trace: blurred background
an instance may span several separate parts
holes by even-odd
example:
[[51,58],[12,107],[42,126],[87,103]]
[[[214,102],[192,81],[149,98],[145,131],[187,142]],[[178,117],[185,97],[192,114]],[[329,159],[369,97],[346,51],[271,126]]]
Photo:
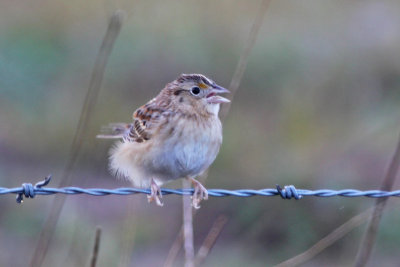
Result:
[[[228,87],[260,5],[260,1],[79,1],[20,1],[0,0],[0,187],[18,187],[24,182],[36,183],[50,173],[54,175],[50,187],[57,186],[68,157],[96,57],[110,17],[116,9],[125,10],[126,17],[109,59],[100,93],[78,161],[72,174],[74,186],[111,188],[131,186],[126,182],[115,179],[107,170],[107,154],[112,141],[94,139],[101,126],[113,122],[130,121],[133,111],[156,95],[163,86],[181,73],[203,73],[224,86]],[[205,184],[207,188],[269,188],[279,185],[294,184],[297,188],[316,189],[378,189],[388,163],[394,151],[400,129],[400,1],[385,1],[296,1],[280,0],[272,2],[265,16],[245,73],[224,125],[224,143]],[[374,204],[374,200],[366,198],[305,198],[300,201],[264,197],[230,198],[212,198],[203,203],[195,218],[195,250],[199,248],[217,217],[223,214],[228,220],[212,251],[203,266],[270,266],[301,253],[345,221]],[[163,208],[148,204],[145,195],[97,197],[79,195],[68,196],[43,266],[88,266],[93,245],[96,225],[103,228],[98,266],[162,266],[181,226],[181,196],[165,196]],[[55,196],[39,196],[18,206],[13,195],[0,196],[0,266],[25,266],[31,257],[42,226]],[[400,241],[400,212],[395,199],[390,201],[382,222],[370,265],[397,266]],[[303,266],[347,266],[353,263],[365,226],[364,224],[308,262]],[[175,262],[176,266],[182,266],[183,256],[182,250]],[[181,183],[172,183],[167,187],[180,188]]]

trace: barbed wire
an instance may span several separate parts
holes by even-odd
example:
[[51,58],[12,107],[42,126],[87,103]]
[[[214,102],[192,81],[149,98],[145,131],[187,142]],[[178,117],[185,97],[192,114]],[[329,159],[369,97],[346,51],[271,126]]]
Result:
[[[336,196],[347,197],[364,197],[375,198],[396,197],[400,197],[400,190],[392,191],[370,190],[363,191],[352,189],[333,190],[327,189],[314,190],[302,189],[297,189],[292,185],[285,186],[282,189],[278,184],[275,188],[269,188],[256,190],[254,189],[240,189],[236,190],[218,189],[208,189],[209,196],[220,197],[234,196],[239,197],[266,196],[280,196],[284,199],[300,199],[305,196],[326,197],[332,197]],[[84,188],[74,187],[52,188],[44,188],[51,180],[51,174],[43,180],[33,185],[30,183],[23,183],[21,187],[11,188],[6,188],[0,187],[0,195],[11,194],[17,194],[16,201],[19,203],[23,202],[23,197],[29,198],[33,198],[37,195],[70,194],[69,195],[83,194],[95,196],[118,195],[147,194],[151,193],[150,189],[130,188],[102,189],[104,188]],[[163,188],[160,192],[164,195],[168,195],[172,194],[179,195],[192,195],[194,191],[193,189],[171,189]]]

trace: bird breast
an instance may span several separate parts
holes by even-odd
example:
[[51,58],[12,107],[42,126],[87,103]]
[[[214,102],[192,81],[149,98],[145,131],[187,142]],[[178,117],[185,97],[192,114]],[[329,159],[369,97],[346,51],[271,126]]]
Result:
[[222,140],[222,128],[221,123],[218,117],[213,115],[208,118],[197,119],[196,117],[184,116],[175,116],[168,121],[161,129],[156,140],[153,140],[152,153],[148,153],[150,157],[147,161],[146,167],[156,179],[162,182],[189,176],[197,176],[207,169],[215,159],[218,153]]

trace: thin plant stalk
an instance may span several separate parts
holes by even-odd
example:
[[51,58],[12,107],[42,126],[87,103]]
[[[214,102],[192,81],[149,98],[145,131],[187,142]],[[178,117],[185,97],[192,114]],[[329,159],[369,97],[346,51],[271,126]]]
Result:
[[[385,207],[387,203],[388,198],[378,198],[375,203],[374,210],[372,214],[366,231],[359,248],[356,258],[354,266],[359,267],[365,266],[367,264],[371,254],[376,238],[380,221]],[[384,179],[380,187],[382,191],[391,191],[395,180],[397,176],[398,171],[400,164],[400,135],[399,137],[397,146]]]
[[[166,267],[172,267],[179,252],[181,250],[184,239],[183,233],[184,229],[184,225],[182,223],[182,225],[179,232],[174,241],[169,251],[163,266]],[[192,216],[194,220],[195,216],[196,215],[198,210],[192,210]]]
[[[108,59],[120,30],[122,25],[123,15],[122,11],[116,11],[112,16],[95,62],[89,86],[81,112],[77,128],[75,132],[68,159],[65,167],[58,187],[63,187],[71,185],[73,179],[72,178],[71,173],[76,163],[83,144],[83,141],[86,135],[95,104],[97,100],[103,77]],[[49,244],[52,237],[62,209],[64,205],[66,197],[65,195],[57,195],[53,202],[48,216],[43,226],[34,252],[30,262],[30,267],[35,267],[42,266],[45,257],[48,250]]]
[[126,267],[130,266],[131,259],[131,255],[135,244],[136,229],[136,225],[137,225],[135,220],[136,218],[135,214],[137,203],[132,197],[127,197],[127,204],[125,220],[124,225],[122,229],[123,233],[123,237],[121,247],[121,252],[119,260],[119,267]]
[[183,224],[171,247],[169,251],[166,259],[163,266],[166,267],[172,267],[175,260],[178,254],[182,247],[184,237],[183,236]]
[[[243,51],[240,57],[234,73],[229,86],[231,100],[233,100],[234,96],[239,88],[242,79],[247,66],[248,61],[250,54],[254,47],[258,34],[263,22],[263,19],[268,9],[271,0],[263,0],[258,11],[256,15],[255,20],[252,26],[247,40]],[[222,107],[221,114],[221,120],[224,120],[228,114],[230,109],[231,103],[228,103]]]
[[[182,199],[183,199],[183,232],[184,240],[185,262],[185,267],[194,267],[194,249],[193,226],[193,210],[191,201],[191,197],[188,195],[184,195]],[[191,182],[187,179],[183,179],[183,188],[191,188]]]
[[[264,16],[268,8],[269,4],[272,0],[263,0],[257,14],[254,22],[250,31],[249,36],[245,44],[245,47],[240,57],[230,84],[229,89],[231,92],[230,96],[232,100],[239,87],[245,71],[246,69],[249,56],[254,46],[256,40],[263,21]],[[186,238],[193,238],[193,227],[192,223],[193,217],[189,218],[189,208],[185,209],[185,204],[187,207],[189,199],[185,196],[183,197],[184,215],[184,220],[183,224],[184,232],[185,262],[185,266],[194,266],[186,264],[194,264],[194,257],[193,240],[186,240]],[[222,121],[226,118],[230,108],[230,103],[222,109],[220,117]],[[206,171],[201,180],[205,180],[209,171]],[[186,225],[191,221],[191,225]],[[190,207],[190,213],[193,211]],[[186,214],[187,217],[185,217],[185,210]]]
[[215,221],[214,222],[209,232],[204,241],[197,254],[196,259],[196,265],[199,266],[203,263],[205,259],[208,255],[215,244],[222,230],[228,221],[228,218],[224,215],[219,215]]
[[[279,264],[274,267],[291,266],[296,266],[310,260],[318,254],[341,238],[353,229],[362,224],[363,220],[367,220],[370,216],[370,221],[363,239],[362,240],[355,262],[355,266],[365,266],[367,263],[369,258],[375,241],[379,223],[388,198],[378,198],[374,207],[355,216],[348,221],[337,228],[324,238],[319,241],[308,250],[294,257]],[[381,186],[381,191],[391,191],[395,179],[397,175],[398,168],[400,163],[400,136],[395,152],[391,161],[387,172]]]
[[342,238],[352,230],[366,222],[372,211],[372,208],[371,208],[353,217],[349,220],[344,223],[337,228],[326,236],[320,240],[311,247],[305,251],[275,266],[276,267],[292,267],[297,266],[306,262],[313,258],[328,247],[335,243],[337,241]]
[[95,241],[92,254],[90,266],[92,267],[96,267],[96,266],[98,259],[99,252],[100,246],[101,232],[101,228],[97,226],[95,236]]

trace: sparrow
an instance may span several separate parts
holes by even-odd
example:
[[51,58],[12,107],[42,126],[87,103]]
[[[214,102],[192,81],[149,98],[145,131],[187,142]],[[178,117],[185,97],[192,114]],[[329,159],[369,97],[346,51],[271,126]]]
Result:
[[156,205],[163,206],[162,197],[160,186],[168,182],[182,178],[189,179],[195,188],[192,198],[192,207],[199,208],[200,201],[209,199],[207,190],[196,178],[206,171],[216,158],[222,143],[222,125],[218,115],[220,104],[231,102],[218,94],[230,93],[228,90],[218,85],[212,80],[201,74],[181,74],[178,78],[166,85],[157,96],[144,105],[138,108],[133,114],[133,123],[115,123],[108,125],[97,138],[112,138],[121,139],[110,149],[109,166],[110,171],[118,177],[127,178],[135,187],[150,188],[151,193],[147,196],[149,202],[155,201]]

